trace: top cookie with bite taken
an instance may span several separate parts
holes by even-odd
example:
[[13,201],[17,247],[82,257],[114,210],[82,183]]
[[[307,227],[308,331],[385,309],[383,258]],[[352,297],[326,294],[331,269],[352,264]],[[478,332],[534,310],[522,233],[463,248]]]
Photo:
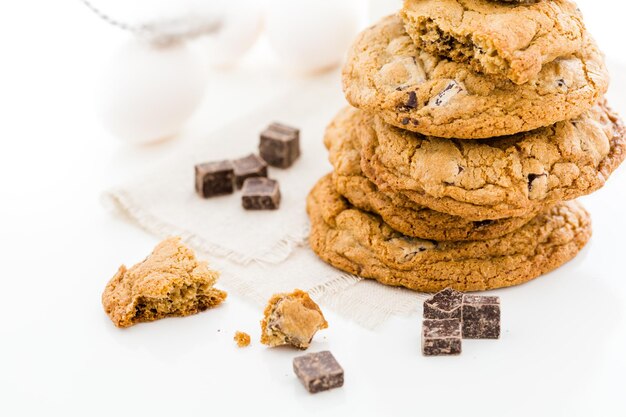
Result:
[[462,139],[480,139],[508,135],[528,131],[578,117],[595,104],[608,88],[608,76],[603,56],[590,36],[585,35],[580,51],[574,55],[557,59],[544,65],[538,75],[530,82],[520,85],[500,75],[491,75],[478,72],[468,63],[457,62],[432,54],[416,45],[406,31],[402,19],[391,15],[364,31],[357,39],[350,51],[343,72],[343,84],[346,97],[353,106],[379,115],[389,124],[425,135]]
[[487,74],[504,76],[517,84],[524,84],[537,77],[545,64],[560,58],[574,56],[584,47],[585,29],[581,12],[574,3],[568,0],[557,0],[533,2],[501,2],[482,0],[406,0],[400,13],[407,32],[418,46],[427,52],[471,65],[474,70]]

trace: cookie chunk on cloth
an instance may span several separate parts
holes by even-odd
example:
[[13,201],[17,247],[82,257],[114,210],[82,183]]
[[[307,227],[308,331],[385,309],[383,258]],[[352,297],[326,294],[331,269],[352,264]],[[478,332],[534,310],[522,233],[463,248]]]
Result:
[[179,238],[168,238],[159,244],[145,260],[128,269],[123,264],[115,276],[109,281],[102,296],[102,302],[106,313],[117,327],[129,327],[140,322],[147,322],[173,316],[188,316],[208,309],[218,305],[226,298],[227,293],[213,287],[219,274],[215,271],[209,269],[206,262],[197,261],[193,251],[182,244]]

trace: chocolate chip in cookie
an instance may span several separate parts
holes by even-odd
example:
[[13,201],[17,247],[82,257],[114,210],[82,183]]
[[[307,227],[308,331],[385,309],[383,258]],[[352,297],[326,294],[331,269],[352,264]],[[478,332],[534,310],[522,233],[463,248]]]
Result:
[[[417,108],[418,105],[417,100],[417,96],[415,91],[412,91],[408,93],[408,97],[406,101],[399,108],[400,111],[409,111],[409,110]],[[408,124],[408,120],[410,120],[409,118],[405,118],[405,119],[403,119],[403,124],[404,124]],[[406,119],[406,123],[404,121]]]
[[538,199],[544,197],[548,190],[548,175],[545,173],[541,174],[528,174],[528,181],[529,199]]

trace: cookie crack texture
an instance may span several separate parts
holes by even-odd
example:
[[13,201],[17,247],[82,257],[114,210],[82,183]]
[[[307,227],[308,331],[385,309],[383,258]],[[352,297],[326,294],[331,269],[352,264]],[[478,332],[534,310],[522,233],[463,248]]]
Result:
[[[310,245],[317,254],[327,262],[342,270],[377,280],[387,285],[402,286],[419,291],[434,292],[450,287],[465,291],[477,291],[520,284],[535,278],[561,265],[574,257],[587,242],[591,234],[591,226],[588,213],[576,202],[562,203],[541,213],[523,227],[503,237],[477,242],[435,242],[406,237],[390,228],[377,216],[359,211],[341,202],[342,197],[334,191],[329,177],[325,177],[315,186],[307,199],[307,208],[312,226]],[[324,213],[338,203],[346,209],[339,213],[333,225],[324,221]]]
[[390,191],[386,192],[378,189],[372,182],[365,178],[361,171],[358,176],[336,171],[332,176],[334,188],[353,205],[363,210],[379,214],[390,226],[408,236],[434,240],[479,240],[502,236],[520,227],[531,219],[532,215],[492,221],[473,222],[460,217],[438,212],[417,204],[400,194]]
[[563,200],[570,200],[590,193],[602,187],[610,175],[623,162],[626,143],[623,124],[603,101],[577,119],[522,134],[488,140],[466,141],[450,140],[424,136],[390,126],[379,117],[363,113],[355,113],[357,132],[361,146],[361,168],[363,173],[382,190],[395,190],[416,203],[438,211],[478,221],[530,215]]
[[[419,133],[446,138],[477,139],[508,135],[531,130],[576,117],[593,106],[608,87],[608,77],[602,56],[590,36],[584,36],[580,57],[574,55],[553,60],[545,65],[537,77],[523,85],[517,85],[502,76],[477,73],[469,64],[457,63],[437,56],[417,47],[405,30],[400,18],[391,15],[360,35],[351,50],[343,70],[343,84],[347,99],[354,106],[379,115],[389,124]],[[407,91],[414,92],[416,106],[407,106]],[[437,100],[437,96],[447,89],[445,100]],[[448,88],[452,84],[459,88]]]

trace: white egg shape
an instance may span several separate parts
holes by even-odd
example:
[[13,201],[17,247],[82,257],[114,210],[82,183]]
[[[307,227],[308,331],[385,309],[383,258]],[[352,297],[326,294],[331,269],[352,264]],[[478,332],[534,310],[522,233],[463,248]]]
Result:
[[363,0],[270,0],[267,10],[266,19],[267,36],[272,47],[284,66],[292,70],[308,73],[317,72],[335,67],[341,63],[349,47],[360,30],[364,27],[367,18],[368,8],[367,2]]
[[176,135],[194,112],[204,96],[207,78],[202,60],[182,43],[165,47],[159,47],[137,39],[133,39],[121,48],[104,70],[101,91],[99,95],[99,111],[103,124],[107,130],[120,139],[132,143],[147,143],[159,141]]
[[263,29],[264,2],[259,0],[213,0],[200,8],[204,14],[219,17],[220,27],[215,34],[206,37],[201,40],[206,46],[208,61],[211,66],[221,68],[234,66],[255,43]]

